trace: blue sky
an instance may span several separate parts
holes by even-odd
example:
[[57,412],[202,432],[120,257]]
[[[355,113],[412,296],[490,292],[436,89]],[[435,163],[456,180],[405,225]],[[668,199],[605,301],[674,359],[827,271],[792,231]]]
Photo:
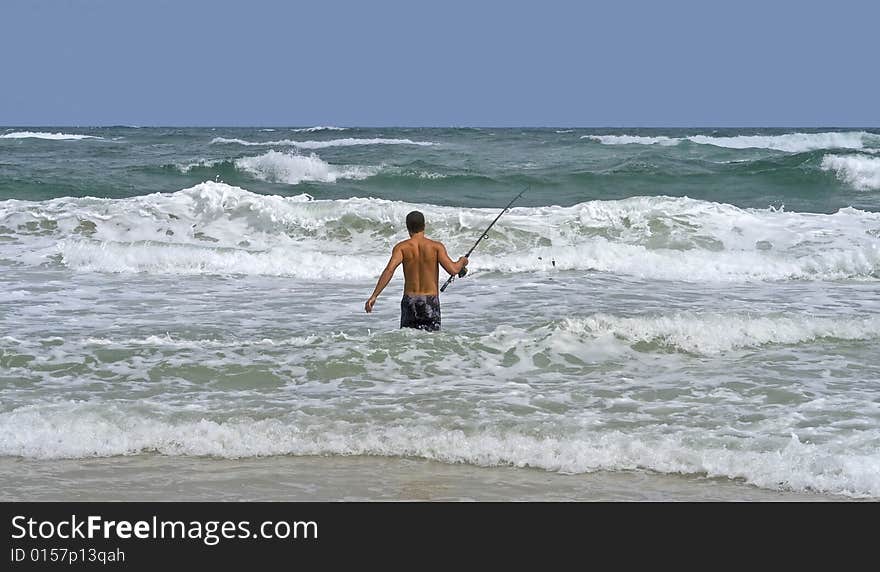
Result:
[[562,2],[558,1],[377,1],[184,0],[3,0],[0,6],[0,125],[203,125],[522,126],[880,126],[879,2],[842,0],[820,3],[775,0]]

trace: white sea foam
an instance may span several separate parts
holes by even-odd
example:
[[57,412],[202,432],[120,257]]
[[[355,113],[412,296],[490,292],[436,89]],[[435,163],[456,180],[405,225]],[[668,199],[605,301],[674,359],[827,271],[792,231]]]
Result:
[[599,142],[608,145],[624,145],[631,144],[652,145],[657,144],[663,146],[670,146],[677,145],[681,139],[672,138],[665,136],[657,136],[653,137],[633,135],[584,135],[580,139],[587,139]]
[[[66,198],[40,202],[0,200],[0,224],[15,231],[15,242],[0,245],[0,256],[29,264],[45,263],[45,257],[60,255],[64,264],[78,270],[124,272],[269,274],[334,279],[366,279],[389,247],[406,236],[403,220],[411,209],[422,210],[431,222],[431,234],[453,250],[466,250],[470,236],[481,231],[496,214],[495,209],[472,209],[424,205],[377,199],[311,200],[307,196],[287,197],[260,195],[222,183],[209,181],[172,194],[155,194],[123,199]],[[636,197],[615,201],[591,201],[568,207],[513,208],[495,228],[471,271],[531,272],[548,270],[551,257],[556,261],[556,270],[601,271],[644,278],[707,282],[765,280],[877,279],[880,275],[880,214],[846,207],[833,214],[785,212],[768,209],[743,209],[730,205],[673,197]],[[365,175],[363,171],[333,173],[320,163],[299,164],[299,159],[272,152],[259,157],[248,166],[261,176],[290,180]]]
[[329,126],[316,126],[312,127],[292,129],[293,132],[308,132],[331,131],[342,131],[348,129],[343,127]]
[[224,339],[190,339],[176,338],[167,333],[163,335],[152,335],[141,338],[130,338],[118,339],[91,337],[81,341],[85,345],[109,347],[126,347],[137,346],[183,348],[222,348],[260,346],[277,347],[289,346],[300,347],[310,345],[322,339],[317,335],[296,336],[280,339],[265,338],[232,340]]
[[256,143],[243,140],[239,138],[232,138],[216,137],[209,143],[214,144],[235,144],[247,146],[266,145],[283,145],[288,143],[276,141],[272,141],[264,143]]
[[228,458],[280,455],[352,455],[413,456],[446,462],[490,466],[509,465],[572,473],[585,473],[603,470],[648,470],[670,474],[704,474],[710,477],[737,478],[764,488],[823,492],[860,497],[880,497],[880,459],[874,454],[860,454],[846,449],[846,442],[821,445],[801,441],[796,435],[774,438],[772,446],[745,450],[741,439],[725,443],[707,439],[704,430],[662,435],[649,427],[628,431],[591,431],[565,436],[536,436],[515,431],[452,429],[414,422],[387,425],[314,419],[237,419],[222,421],[189,415],[176,419],[158,411],[146,416],[142,408],[113,404],[67,403],[52,405],[32,405],[0,413],[0,455],[47,459],[101,457],[152,452],[176,456],[207,455]]
[[254,175],[261,180],[291,184],[297,184],[304,181],[334,182],[338,179],[363,179],[378,173],[378,167],[354,166],[341,166],[328,164],[315,154],[303,155],[279,152],[271,150],[263,155],[236,159],[234,163],[236,167]]
[[211,144],[236,144],[244,146],[291,146],[303,149],[318,149],[332,147],[338,147],[372,145],[403,145],[430,146],[436,143],[423,141],[413,141],[409,139],[383,138],[348,138],[323,141],[300,141],[288,139],[260,142],[254,142],[236,138],[229,138],[217,137],[212,140]]
[[186,275],[209,274],[287,276],[315,280],[361,280],[374,276],[376,267],[382,266],[386,260],[385,254],[368,256],[362,254],[350,255],[323,252],[307,247],[271,248],[257,251],[244,249],[222,249],[186,244],[168,244],[146,242],[130,243],[96,242],[64,240],[58,243],[57,250],[65,265],[76,270],[90,272],[174,274]]
[[824,155],[821,165],[822,170],[835,171],[840,180],[860,190],[880,190],[880,158],[858,155]]
[[700,135],[691,136],[686,139],[696,143],[735,149],[760,148],[796,153],[824,149],[862,149],[867,142],[880,143],[880,136],[864,132],[827,132],[825,133],[794,133],[778,135],[766,135],[722,137],[715,137]]
[[186,164],[176,164],[174,168],[183,173],[188,173],[197,168],[213,168],[230,160],[236,168],[252,175],[261,180],[280,183],[295,184],[306,181],[312,181],[332,183],[339,179],[349,179],[360,180],[377,174],[381,168],[370,166],[348,165],[333,165],[324,161],[316,154],[304,155],[296,153],[288,153],[271,150],[259,156],[243,157],[232,160],[221,159],[211,160],[204,159]]
[[382,173],[395,176],[406,177],[410,177],[429,180],[435,180],[444,179],[448,177],[446,174],[429,171],[418,170],[400,167],[388,166],[382,168]]
[[71,140],[94,139],[102,139],[102,137],[78,134],[70,134],[59,132],[54,133],[42,132],[35,132],[25,131],[23,132],[13,132],[0,135],[0,139],[12,139],[33,138],[51,140]]
[[631,144],[652,145],[657,144],[667,146],[677,145],[684,140],[699,144],[734,149],[760,148],[795,153],[825,149],[864,149],[867,145],[880,146],[880,135],[862,131],[851,132],[793,133],[774,135],[743,135],[727,137],[719,136],[695,135],[678,138],[663,136],[613,135],[585,135],[580,138],[593,140],[608,145],[618,145]]
[[210,160],[202,159],[198,161],[187,163],[176,163],[174,166],[178,171],[185,174],[197,168],[211,168],[226,162],[222,159]]
[[648,343],[697,354],[713,354],[743,348],[750,348],[773,344],[796,344],[824,339],[849,340],[870,340],[880,337],[880,318],[872,317],[839,319],[807,316],[770,316],[710,313],[677,313],[668,315],[627,317],[598,314],[581,318],[569,318],[558,327],[562,331],[590,337],[612,336],[628,343]]
[[[671,350],[703,355],[714,355],[745,349],[776,345],[797,345],[817,343],[871,341],[880,338],[880,316],[825,317],[806,314],[784,315],[762,315],[739,312],[708,312],[684,311],[671,313],[624,316],[601,313],[571,317],[529,328],[501,326],[486,334],[466,337],[469,346],[489,347],[495,350],[494,355],[516,354],[526,356],[540,353],[551,358],[592,352],[601,340],[604,353],[613,357],[628,346],[645,349]],[[277,347],[304,347],[347,340],[362,344],[370,342],[369,335],[328,334],[281,337],[227,338],[190,339],[167,333],[140,337],[91,337],[65,341],[72,353],[81,354],[87,346],[122,348],[140,347],[212,350],[216,348]],[[24,341],[7,336],[0,341],[17,345],[39,348],[51,340]],[[473,358],[486,360],[484,350],[475,350]],[[605,342],[617,344],[617,351]]]

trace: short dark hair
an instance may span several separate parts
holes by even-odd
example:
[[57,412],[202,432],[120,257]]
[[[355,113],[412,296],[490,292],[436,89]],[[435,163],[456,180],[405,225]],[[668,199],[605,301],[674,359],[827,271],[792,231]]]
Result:
[[425,219],[423,214],[418,211],[411,211],[406,217],[406,223],[407,229],[411,234],[424,231],[425,227]]

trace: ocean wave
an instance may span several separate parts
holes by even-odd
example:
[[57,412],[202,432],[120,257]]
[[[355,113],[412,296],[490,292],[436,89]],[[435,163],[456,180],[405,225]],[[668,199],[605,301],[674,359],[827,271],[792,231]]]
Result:
[[839,179],[859,190],[880,190],[880,158],[871,157],[863,155],[824,155],[820,168],[826,171],[835,171]]
[[176,163],[172,165],[165,165],[168,167],[172,167],[181,173],[186,174],[196,169],[205,168],[213,168],[223,164],[231,162],[227,159],[217,159],[211,160],[205,159],[201,159],[196,161],[187,163]]
[[295,185],[303,181],[334,182],[338,179],[363,179],[378,173],[378,167],[354,166],[341,166],[328,164],[315,154],[303,155],[279,152],[271,150],[261,156],[239,158],[234,161],[234,165],[239,169],[249,173],[264,181],[284,183]]
[[[493,209],[460,208],[374,199],[313,200],[307,195],[288,197],[257,194],[222,183],[209,181],[177,192],[120,199],[67,198],[38,202],[12,200],[0,201],[0,226],[11,232],[0,246],[0,257],[36,265],[60,256],[60,262],[77,270],[123,272],[267,274],[344,280],[372,278],[393,243],[406,238],[404,218],[414,208],[426,213],[430,235],[445,242],[451,252],[467,250],[472,240],[498,213]],[[635,197],[616,201],[591,201],[568,207],[514,207],[492,231],[472,265],[472,271],[512,273],[554,271],[606,272],[642,278],[706,282],[769,280],[872,280],[880,278],[880,214],[846,207],[833,214],[801,213],[770,209],[743,209],[727,204],[672,197]],[[307,173],[296,159],[267,154],[250,166],[261,176],[296,179]],[[314,177],[341,176],[318,170],[311,172]]]
[[174,244],[166,242],[100,242],[76,240],[62,240],[56,245],[57,251],[66,267],[85,272],[134,273],[189,275],[243,275],[288,276],[309,280],[362,280],[372,276],[387,260],[385,253],[368,256],[361,254],[326,253],[315,247],[268,248],[263,250],[254,250],[246,248],[220,248],[190,244]]
[[808,316],[769,316],[690,312],[655,316],[622,317],[603,314],[565,319],[557,330],[591,338],[595,337],[610,336],[631,344],[644,344],[697,354],[713,354],[745,348],[753,348],[773,344],[797,344],[825,339],[854,341],[880,338],[880,317],[850,318],[827,318]]
[[[564,355],[591,355],[594,362],[597,358],[596,347],[613,359],[628,347],[639,351],[678,352],[707,356],[774,345],[795,345],[823,343],[871,341],[880,338],[880,316],[824,317],[820,316],[779,314],[764,315],[735,312],[680,311],[671,313],[624,316],[601,313],[570,317],[527,328],[503,325],[486,334],[454,334],[456,340],[472,348],[492,348],[495,356],[514,354],[528,356],[540,353],[552,360],[564,361]],[[273,338],[268,337],[191,339],[166,333],[124,338],[97,337],[71,340],[21,340],[8,336],[0,338],[4,345],[43,347],[49,342],[63,341],[73,355],[81,355],[91,346],[119,348],[143,347],[206,350],[254,347],[262,348],[321,347],[329,343],[337,346],[347,341],[360,345],[371,342],[371,334],[345,332]],[[419,342],[423,349],[433,355],[440,355],[451,341],[441,336]],[[486,359],[485,349],[474,349],[474,359]],[[440,367],[437,375],[456,373]]]
[[658,136],[652,137],[648,136],[628,135],[584,135],[580,139],[587,139],[608,145],[625,145],[629,144],[652,145],[656,144],[664,146],[670,146],[677,145],[682,139],[672,138],[665,136]]
[[868,143],[880,144],[880,136],[862,131],[854,132],[796,133],[769,136],[761,135],[750,136],[716,137],[700,135],[691,136],[686,139],[695,143],[735,149],[760,148],[796,153],[825,149],[861,149]]
[[396,177],[421,179],[424,180],[437,180],[449,178],[449,175],[432,171],[423,170],[403,167],[387,166],[381,169],[381,174]]
[[[261,155],[244,157],[233,159],[218,159],[212,160],[202,159],[194,162],[174,164],[173,168],[186,175],[197,169],[215,169],[222,170],[228,168],[249,174],[260,180],[277,183],[284,183],[294,185],[303,182],[321,182],[332,183],[340,179],[361,180],[377,174],[383,169],[377,166],[345,165],[329,164],[313,153],[308,155],[271,150]],[[431,178],[432,173],[405,172],[403,176],[413,176],[423,178]],[[437,179],[443,176],[437,174]]]
[[41,132],[35,132],[25,131],[23,132],[13,132],[0,135],[0,139],[12,139],[33,138],[51,140],[71,140],[94,139],[103,139],[102,137],[78,134],[70,134],[59,132],[55,133]]
[[316,126],[312,127],[292,129],[291,131],[296,132],[308,132],[331,131],[342,131],[348,129],[343,127],[329,126]]
[[579,474],[600,471],[645,470],[668,474],[698,474],[736,479],[774,490],[816,491],[859,497],[880,497],[880,460],[873,454],[847,452],[845,445],[804,443],[796,435],[767,437],[762,447],[747,448],[741,439],[723,445],[705,437],[705,431],[695,429],[662,435],[647,427],[636,431],[584,431],[566,435],[541,436],[513,430],[452,428],[411,421],[389,426],[368,421],[354,423],[293,415],[284,419],[238,419],[218,420],[180,412],[175,419],[166,409],[151,411],[149,406],[79,402],[24,406],[0,414],[0,455],[43,459],[103,457],[147,453],[181,456],[209,456],[235,458],[281,455],[365,455],[424,458],[442,462],[489,466],[533,467],[549,471]]
[[[241,339],[232,341],[225,339],[192,339],[176,338],[167,333],[163,335],[152,335],[140,338],[115,339],[90,337],[82,341],[83,345],[107,347],[129,347],[133,346],[154,347],[187,348],[198,349],[260,346],[277,347],[284,347],[288,346],[301,347],[313,344],[321,340],[319,335],[294,336],[282,339],[263,338],[255,339]],[[19,340],[11,339],[11,341],[21,343]]]
[[372,145],[404,145],[427,146],[436,145],[432,142],[420,141],[413,141],[409,139],[379,138],[354,138],[336,139],[324,141],[300,141],[287,139],[261,142],[253,142],[235,138],[229,138],[217,137],[212,140],[210,144],[235,144],[245,146],[293,146],[302,149],[318,149],[332,147],[338,147]]
[[777,135],[744,135],[725,137],[694,135],[677,138],[665,136],[611,135],[585,135],[580,138],[593,140],[608,145],[622,145],[629,144],[673,146],[685,141],[698,144],[733,149],[745,149],[754,148],[774,150],[795,153],[826,149],[862,149],[869,145],[880,146],[880,135],[862,131],[852,132],[792,133]]

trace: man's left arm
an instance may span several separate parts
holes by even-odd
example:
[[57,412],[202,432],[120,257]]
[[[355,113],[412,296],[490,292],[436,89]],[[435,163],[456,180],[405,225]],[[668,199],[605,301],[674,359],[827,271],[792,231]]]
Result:
[[391,280],[396,269],[403,262],[403,258],[399,244],[393,248],[391,258],[380,276],[373,293],[369,299],[365,302],[365,311],[368,313],[372,312],[373,307],[379,295]]

